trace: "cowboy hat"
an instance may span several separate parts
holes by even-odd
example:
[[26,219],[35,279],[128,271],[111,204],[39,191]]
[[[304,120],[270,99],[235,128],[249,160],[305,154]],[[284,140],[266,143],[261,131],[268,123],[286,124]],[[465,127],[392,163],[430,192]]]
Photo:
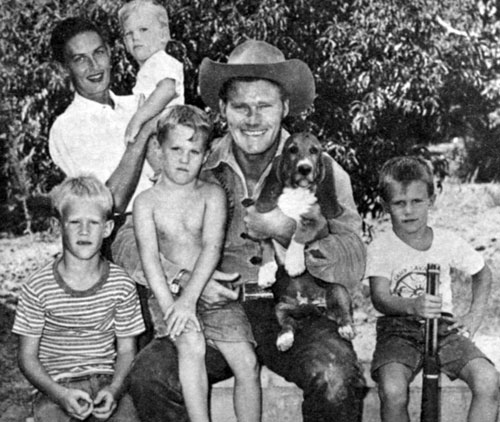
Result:
[[314,78],[310,69],[303,61],[296,59],[286,60],[281,50],[263,41],[249,40],[234,48],[228,59],[227,63],[219,63],[206,58],[202,60],[199,76],[200,93],[203,100],[212,110],[218,110],[219,104],[219,93],[224,83],[233,78],[255,77],[272,81],[280,85],[287,93],[289,100],[290,114],[299,114],[311,106],[315,97],[315,85]]

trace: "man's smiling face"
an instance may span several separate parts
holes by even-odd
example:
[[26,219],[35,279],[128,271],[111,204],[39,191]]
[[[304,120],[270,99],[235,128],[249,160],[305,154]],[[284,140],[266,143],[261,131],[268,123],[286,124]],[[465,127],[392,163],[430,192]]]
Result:
[[277,140],[280,131],[282,120],[288,113],[288,99],[283,100],[279,87],[270,81],[264,80],[255,81],[235,81],[232,89],[228,91],[227,104],[221,101],[220,105],[221,113],[227,119],[228,128],[237,147],[246,154],[251,155],[263,154],[271,148]]
[[65,43],[65,64],[70,74],[76,90],[83,97],[99,102],[106,102],[109,88],[111,73],[111,62],[109,49],[99,34],[95,32],[83,32],[75,36]]

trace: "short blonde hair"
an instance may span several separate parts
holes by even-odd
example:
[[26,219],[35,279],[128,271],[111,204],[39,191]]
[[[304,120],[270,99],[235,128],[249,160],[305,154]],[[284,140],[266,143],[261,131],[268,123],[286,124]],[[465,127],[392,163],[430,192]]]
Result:
[[110,190],[93,175],[81,175],[76,177],[67,178],[60,184],[53,189],[50,194],[52,205],[59,219],[61,219],[64,208],[73,200],[77,198],[92,199],[95,203],[101,207],[105,215],[106,219],[111,219],[113,210],[113,198]]
[[212,135],[213,125],[207,113],[199,108],[192,105],[175,105],[166,108],[164,112],[160,115],[157,125],[157,139],[161,146],[164,143],[168,136],[169,131],[176,126],[181,125],[192,128],[194,130],[196,137],[202,137],[204,142],[205,149],[208,149],[208,144]]
[[124,23],[133,12],[149,8],[150,10],[158,20],[160,24],[166,31],[167,39],[171,39],[168,14],[165,8],[161,5],[157,3],[153,0],[133,0],[128,2],[119,9],[118,16],[120,26],[123,30]]

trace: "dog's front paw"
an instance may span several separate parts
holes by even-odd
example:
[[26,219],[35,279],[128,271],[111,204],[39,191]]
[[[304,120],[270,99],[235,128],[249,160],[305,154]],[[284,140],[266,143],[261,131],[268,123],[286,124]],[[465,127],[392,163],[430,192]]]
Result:
[[259,287],[263,288],[267,288],[274,284],[276,280],[276,274],[278,267],[277,263],[274,261],[270,261],[260,267],[258,274],[258,283]]
[[294,335],[292,331],[284,331],[279,334],[276,343],[278,349],[282,352],[284,352],[288,350],[292,347],[294,340]]
[[306,263],[295,262],[297,261],[290,262],[289,263],[287,259],[285,262],[285,268],[290,277],[297,277],[304,273],[306,269],[305,264]]
[[338,331],[340,336],[345,339],[350,341],[353,340],[356,335],[356,332],[354,327],[352,324],[349,324],[345,325],[339,326]]
[[285,263],[284,262],[285,268],[290,277],[296,277],[304,273],[306,269],[304,251],[304,245],[296,242],[292,240],[286,252]]

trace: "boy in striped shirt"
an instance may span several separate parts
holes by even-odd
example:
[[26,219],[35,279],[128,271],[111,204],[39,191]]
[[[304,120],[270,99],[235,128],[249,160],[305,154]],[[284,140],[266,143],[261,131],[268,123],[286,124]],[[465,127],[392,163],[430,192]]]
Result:
[[33,407],[35,421],[52,422],[82,420],[137,421],[129,396],[123,396],[125,380],[136,352],[135,337],[145,330],[134,282],[123,269],[105,260],[100,254],[103,239],[109,236],[113,228],[112,212],[113,202],[110,191],[92,175],[67,179],[51,193],[62,235],[62,254],[31,277],[22,289],[17,308],[13,331],[20,336],[19,365],[25,376],[38,390]]

